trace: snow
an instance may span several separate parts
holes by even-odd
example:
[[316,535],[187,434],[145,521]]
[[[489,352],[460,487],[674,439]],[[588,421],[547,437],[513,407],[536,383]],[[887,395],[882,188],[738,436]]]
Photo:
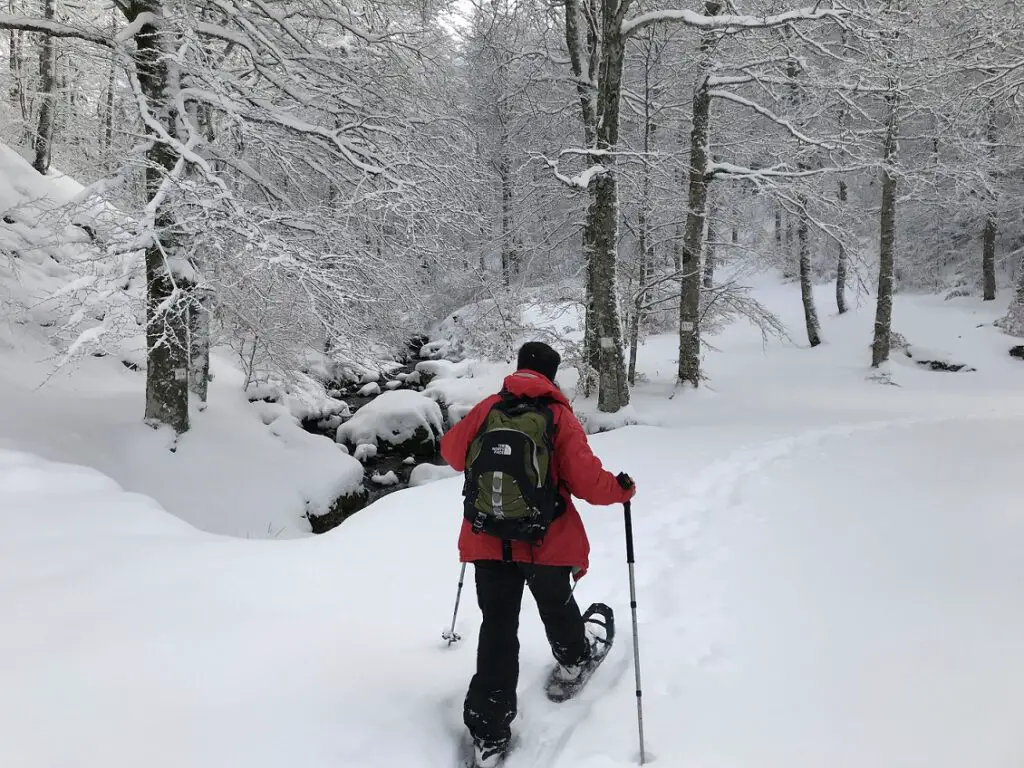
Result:
[[410,487],[416,487],[441,480],[462,475],[446,465],[436,465],[427,463],[415,466],[410,475],[409,484]]
[[[83,230],[57,215],[57,208],[83,194],[83,187],[63,175],[40,176],[14,151],[0,143],[0,443],[0,448],[29,452],[49,460],[91,466],[130,491],[143,492],[179,518],[209,532],[241,537],[290,538],[311,535],[306,513],[326,512],[338,497],[352,492],[362,483],[363,467],[328,439],[304,432],[299,423],[301,418],[321,418],[345,409],[310,377],[297,376],[292,384],[268,386],[252,394],[271,396],[280,403],[249,402],[242,388],[244,380],[228,353],[213,353],[209,405],[192,411],[192,429],[175,444],[169,434],[143,426],[144,377],[121,362],[144,370],[145,357],[141,326],[129,327],[123,340],[105,339],[99,349],[85,342],[103,338],[105,326],[84,327],[83,354],[76,363],[57,370],[54,365],[65,356],[62,329],[66,313],[55,308],[49,297],[84,290],[96,282],[96,274],[77,275],[78,267],[103,261]],[[142,306],[138,292],[121,291],[117,297],[94,296],[75,311],[87,325],[97,307],[112,317],[117,306],[132,315]],[[92,223],[114,221],[115,213],[106,209],[77,211],[72,217],[89,216]]]
[[687,26],[708,30],[717,29],[730,30],[772,27],[803,20],[841,19],[847,12],[819,8],[815,6],[762,17],[732,14],[723,14],[709,16],[686,9],[680,10],[660,10],[648,12],[623,21],[620,28],[622,35],[626,37],[654,24],[665,23],[681,23]]
[[413,390],[385,391],[371,402],[359,409],[350,420],[337,429],[336,441],[358,445],[387,443],[395,446],[412,439],[418,429],[423,429],[436,440],[444,431],[442,411],[436,402]]
[[501,363],[496,364],[479,361],[468,361],[458,366],[444,369],[425,387],[424,394],[447,407],[449,425],[454,425],[480,401],[500,390],[504,377],[514,371],[514,366]]
[[356,446],[354,457],[361,462],[365,463],[368,460],[377,456],[378,450],[376,443],[364,443]]
[[381,386],[376,382],[366,383],[359,391],[358,394],[363,397],[370,397],[378,395],[381,393]]
[[384,474],[379,473],[374,473],[371,478],[371,481],[376,484],[383,486],[392,486],[396,485],[400,482],[399,479],[394,471],[389,471]]
[[[763,339],[755,329],[737,324],[722,330],[704,357],[708,382],[698,390],[675,391],[675,338],[654,335],[640,351],[634,425],[592,437],[592,445],[610,470],[629,472],[639,484],[633,514],[646,743],[655,765],[730,768],[945,768],[1013,766],[1022,758],[1024,617],[1024,530],[1018,481],[1024,424],[1024,366],[1006,353],[1017,342],[993,327],[1006,302],[899,295],[894,324],[914,349],[937,350],[978,370],[944,374],[893,361],[891,387],[867,380],[872,304],[837,318],[827,311],[830,286],[818,291],[825,343],[819,347]],[[446,768],[454,762],[464,691],[474,667],[479,618],[469,569],[456,629],[464,638],[450,649],[439,635],[449,625],[459,573],[455,541],[461,520],[461,479],[421,464],[414,487],[392,493],[323,536],[281,541],[245,540],[262,511],[283,506],[297,517],[311,487],[325,500],[362,466],[326,439],[304,433],[286,403],[248,403],[228,362],[216,359],[210,402],[172,455],[166,435],[141,427],[141,377],[112,358],[91,358],[37,390],[45,347],[26,325],[17,348],[0,349],[0,680],[0,764],[28,768],[177,768],[181,766]],[[591,569],[575,590],[579,602],[606,601],[617,610],[619,639],[580,700],[553,706],[541,694],[551,655],[531,599],[524,600],[521,625],[520,746],[507,768],[626,768],[637,753],[628,585],[620,510],[580,505],[592,544]],[[440,429],[440,408],[430,396],[387,391],[351,418],[376,441],[385,427]],[[801,327],[799,288],[765,279],[756,295],[794,330]],[[448,388],[493,385],[509,363],[468,364],[474,376],[436,378],[430,386],[457,401],[471,396]]]

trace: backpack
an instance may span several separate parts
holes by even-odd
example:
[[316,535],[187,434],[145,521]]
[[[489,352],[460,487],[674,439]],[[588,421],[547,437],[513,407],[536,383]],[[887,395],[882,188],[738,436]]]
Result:
[[498,402],[491,408],[467,453],[464,493],[464,516],[475,532],[482,532],[507,541],[523,541],[535,544],[542,540],[551,522],[564,512],[566,504],[553,479],[555,424],[551,398],[523,398],[502,390]]

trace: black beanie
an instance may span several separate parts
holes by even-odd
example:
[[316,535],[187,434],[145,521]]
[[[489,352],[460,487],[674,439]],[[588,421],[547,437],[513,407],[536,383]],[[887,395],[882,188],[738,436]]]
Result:
[[524,344],[519,351],[517,365],[519,370],[530,370],[541,374],[554,383],[561,360],[557,351],[543,342],[532,341]]

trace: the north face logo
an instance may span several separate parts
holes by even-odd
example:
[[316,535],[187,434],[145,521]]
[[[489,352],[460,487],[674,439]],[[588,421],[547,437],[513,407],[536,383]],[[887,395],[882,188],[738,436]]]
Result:
[[512,456],[512,447],[508,444],[500,444],[493,446],[492,451],[494,455],[508,456]]

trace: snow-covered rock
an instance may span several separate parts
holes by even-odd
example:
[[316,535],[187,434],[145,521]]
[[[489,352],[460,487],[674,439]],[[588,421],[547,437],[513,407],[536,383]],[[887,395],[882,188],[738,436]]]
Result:
[[337,429],[336,441],[356,445],[367,443],[375,444],[382,450],[386,448],[396,453],[429,456],[435,453],[437,443],[444,431],[444,421],[440,406],[433,400],[420,393],[408,389],[383,393],[374,400],[358,410],[350,420]]
[[412,471],[409,482],[409,487],[416,487],[440,480],[455,477],[460,474],[448,465],[438,465],[426,463],[417,465]]
[[374,443],[363,443],[356,446],[354,457],[361,462],[365,463],[369,459],[375,458],[378,453],[378,446]]
[[421,380],[463,378],[472,376],[473,362],[466,360],[457,363],[446,360],[427,360],[416,364],[416,372],[420,374]]
[[376,484],[385,487],[398,485],[400,481],[398,477],[394,471],[389,471],[384,474],[376,473],[371,477],[371,481]]
[[358,394],[363,397],[370,397],[378,395],[381,393],[381,386],[376,382],[370,382],[361,387]]

